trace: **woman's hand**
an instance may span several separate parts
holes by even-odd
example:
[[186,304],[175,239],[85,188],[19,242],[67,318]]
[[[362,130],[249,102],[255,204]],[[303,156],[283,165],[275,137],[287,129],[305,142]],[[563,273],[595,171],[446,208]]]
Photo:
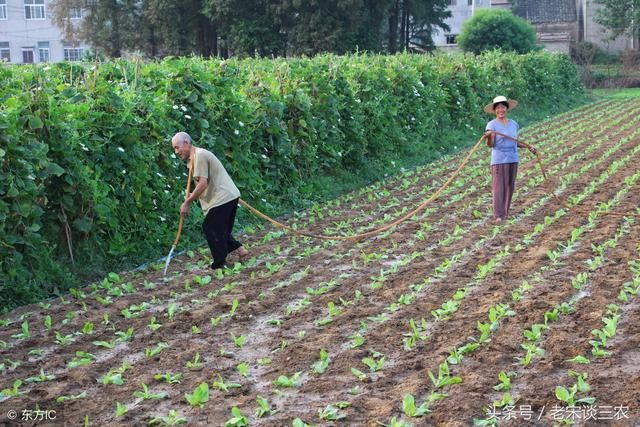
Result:
[[485,130],[484,137],[486,138],[487,144],[488,147],[493,148],[494,143],[493,142],[493,137],[494,139],[493,132],[494,131],[488,130],[486,132]]

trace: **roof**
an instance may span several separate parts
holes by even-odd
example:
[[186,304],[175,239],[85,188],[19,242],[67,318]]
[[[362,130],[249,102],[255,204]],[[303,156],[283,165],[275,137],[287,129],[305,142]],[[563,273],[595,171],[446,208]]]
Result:
[[515,13],[519,16],[534,24],[577,22],[577,9],[575,0],[518,0]]

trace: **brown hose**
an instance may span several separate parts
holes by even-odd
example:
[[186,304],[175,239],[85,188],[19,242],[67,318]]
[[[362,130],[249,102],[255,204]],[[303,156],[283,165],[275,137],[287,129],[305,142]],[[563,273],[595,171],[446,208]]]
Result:
[[264,214],[241,199],[238,202],[258,216],[279,227],[287,230],[297,235],[326,240],[354,240],[374,235],[387,230],[405,221],[425,209],[427,205],[436,199],[453,181],[459,174],[461,170],[465,167],[471,157],[475,152],[486,137],[484,134],[472,148],[448,180],[433,194],[415,209],[398,219],[390,223],[376,229],[363,233],[351,236],[335,236],[317,235],[299,231],[279,222]]

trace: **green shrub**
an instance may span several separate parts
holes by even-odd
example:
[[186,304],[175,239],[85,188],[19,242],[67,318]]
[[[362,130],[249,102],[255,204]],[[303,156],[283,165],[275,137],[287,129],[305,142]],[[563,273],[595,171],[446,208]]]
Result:
[[514,15],[510,11],[502,9],[478,9],[472,18],[465,22],[457,39],[459,47],[464,51],[478,54],[485,51],[496,49],[525,53],[541,49],[536,43],[536,32],[532,25],[523,19]]

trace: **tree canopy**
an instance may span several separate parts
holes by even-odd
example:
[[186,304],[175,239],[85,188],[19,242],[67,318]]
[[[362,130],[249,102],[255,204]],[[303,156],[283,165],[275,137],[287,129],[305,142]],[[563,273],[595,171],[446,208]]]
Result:
[[602,5],[602,8],[597,11],[595,18],[597,22],[610,31],[612,38],[616,38],[623,35],[628,35],[637,40],[640,33],[640,0],[593,0],[598,4]]
[[478,54],[484,51],[495,49],[501,49],[505,51],[514,51],[520,53],[525,53],[539,49],[536,43],[536,32],[532,25],[523,19],[514,15],[509,10],[495,9],[479,9],[471,19],[465,22],[457,39],[458,44],[462,50]]
[[[116,58],[127,51],[140,51],[151,57],[161,57],[169,55],[235,56],[270,56],[311,55],[323,52],[344,53],[359,51],[394,53],[398,51],[427,51],[434,48],[432,34],[436,28],[449,29],[444,21],[451,16],[447,0],[181,0],[53,0],[54,20],[66,30],[68,40],[85,40],[99,52]],[[68,18],[70,9],[80,7],[84,10],[85,19],[77,26]]]

